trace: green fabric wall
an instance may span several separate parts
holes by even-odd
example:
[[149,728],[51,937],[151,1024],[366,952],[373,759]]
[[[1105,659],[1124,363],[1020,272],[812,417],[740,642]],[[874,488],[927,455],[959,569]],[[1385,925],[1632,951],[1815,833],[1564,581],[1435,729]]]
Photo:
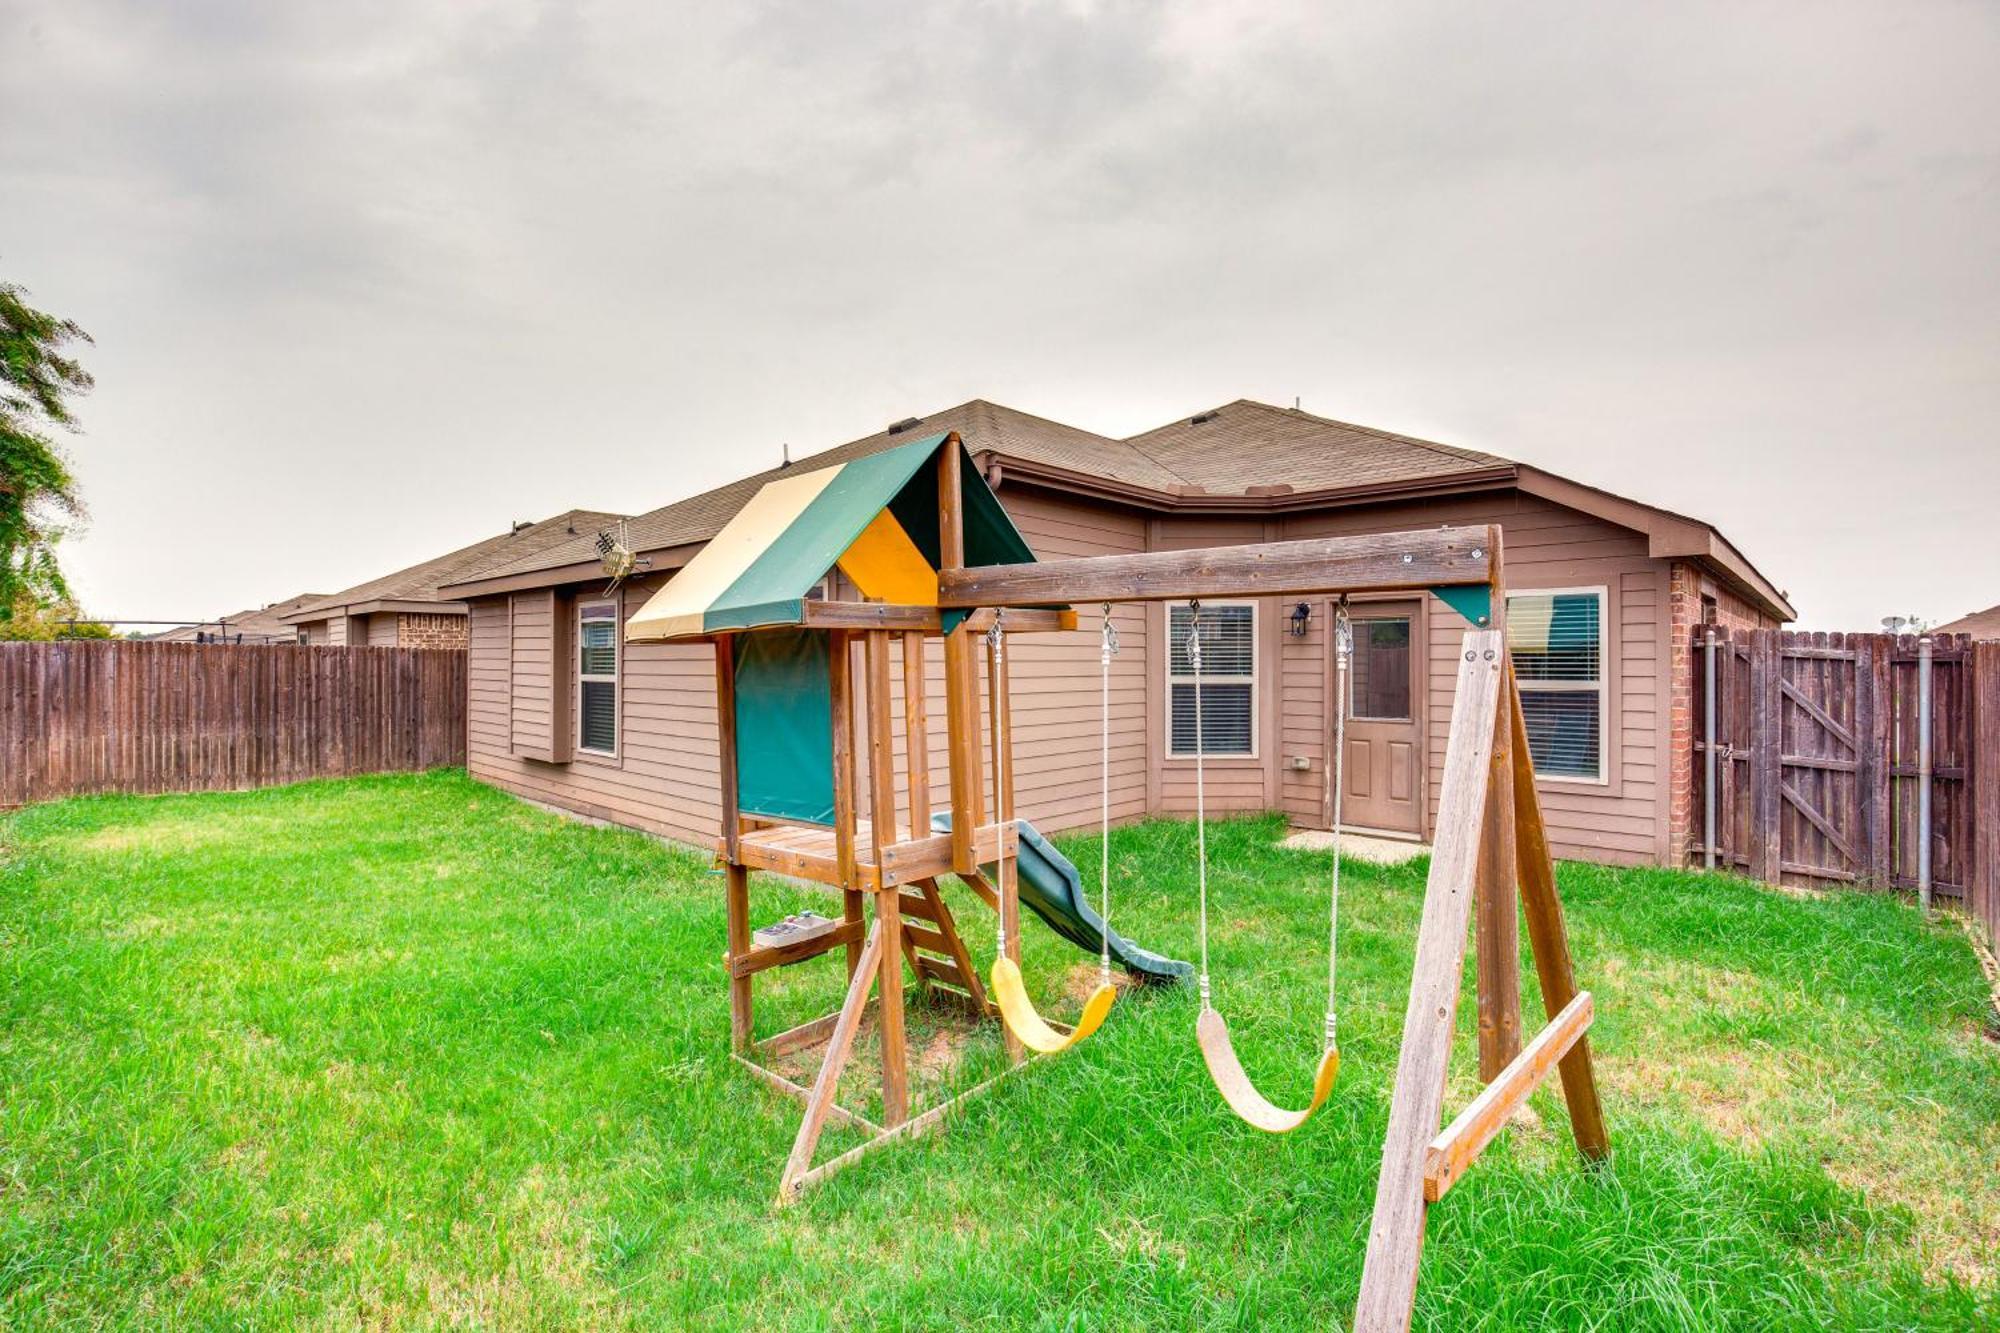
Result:
[[772,629],[735,635],[735,698],[739,808],[743,813],[829,824],[833,817],[832,733],[828,635],[822,630]]

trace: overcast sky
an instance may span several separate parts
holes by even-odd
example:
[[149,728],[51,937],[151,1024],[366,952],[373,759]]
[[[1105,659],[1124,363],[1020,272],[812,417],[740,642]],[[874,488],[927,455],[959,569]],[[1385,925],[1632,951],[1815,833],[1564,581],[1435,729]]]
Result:
[[640,512],[762,466],[977,396],[1119,436],[1243,396],[1499,453],[1716,523],[1822,628],[1869,628],[1891,611],[1947,619],[2000,601],[2000,16],[1995,4],[1244,4],[479,3],[364,0],[311,4],[0,0],[0,274],[95,334],[84,434],[70,441],[92,518],[66,556],[87,609],[106,616],[201,617],[356,582],[572,505]]

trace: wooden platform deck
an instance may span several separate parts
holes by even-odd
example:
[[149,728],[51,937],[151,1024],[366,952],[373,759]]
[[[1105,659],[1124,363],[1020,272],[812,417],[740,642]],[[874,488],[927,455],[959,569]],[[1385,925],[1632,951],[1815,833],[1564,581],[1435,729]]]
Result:
[[[829,827],[783,824],[748,830],[738,836],[738,861],[747,867],[833,885],[841,884],[835,832]],[[951,835],[942,833],[894,842],[885,849],[878,865],[873,828],[869,821],[856,822],[855,888],[873,892],[952,874]],[[1004,849],[1011,852],[1019,839],[1014,823],[980,825],[975,834],[976,859],[983,865],[996,861]],[[727,840],[716,839],[717,856],[728,859]]]

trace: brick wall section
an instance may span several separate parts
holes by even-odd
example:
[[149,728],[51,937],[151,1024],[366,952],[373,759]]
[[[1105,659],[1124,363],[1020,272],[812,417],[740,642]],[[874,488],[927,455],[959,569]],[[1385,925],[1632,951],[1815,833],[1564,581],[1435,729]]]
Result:
[[469,646],[468,617],[464,615],[442,614],[399,614],[397,621],[397,646],[422,648],[465,649]]
[[1715,599],[1715,623],[1729,630],[1777,627],[1778,622],[1757,609],[1690,561],[1673,561],[1670,568],[1670,700],[1671,754],[1669,828],[1670,845],[1675,856],[1687,861],[1699,858],[1703,833],[1696,798],[1696,743],[1703,726],[1700,701],[1695,696],[1693,632],[1703,619],[1703,597]]

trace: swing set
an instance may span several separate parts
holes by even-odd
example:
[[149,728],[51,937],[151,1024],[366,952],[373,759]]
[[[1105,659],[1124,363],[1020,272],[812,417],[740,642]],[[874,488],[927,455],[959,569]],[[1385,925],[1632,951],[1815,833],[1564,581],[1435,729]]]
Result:
[[[715,849],[725,877],[732,1056],[750,1075],[805,1107],[778,1189],[781,1203],[884,1146],[927,1132],[1006,1074],[913,1115],[909,1103],[904,964],[925,993],[999,1024],[1010,1065],[1083,1042],[1106,1022],[1117,1000],[1113,961],[1142,982],[1199,981],[1198,1045],[1221,1098],[1245,1123],[1272,1134],[1298,1130],[1328,1101],[1340,1066],[1336,1021],[1342,776],[1351,654],[1346,599],[1368,593],[1433,592],[1466,618],[1430,868],[1355,1328],[1407,1328],[1427,1215],[1544,1080],[1558,1072],[1579,1151],[1592,1160],[1609,1153],[1587,1040],[1592,996],[1576,988],[1516,687],[1492,610],[1504,604],[1498,527],[1450,528],[1037,562],[952,432],[769,483],[627,624],[627,641],[713,643],[723,818]],[[1297,1110],[1274,1104],[1249,1079],[1211,997],[1202,705],[1203,598],[1334,595],[1335,700],[1327,792],[1335,845],[1328,894],[1328,1002],[1309,1100]],[[1100,838],[1096,910],[1074,867],[1014,812],[1008,638],[1077,628],[1073,603],[1099,603],[1100,824],[1110,832],[1111,669],[1119,647],[1112,606],[1151,600],[1189,604],[1185,651],[1193,678],[1200,969],[1145,951],[1112,928],[1108,836]],[[1046,1016],[1033,1005],[1020,968],[1022,902],[1067,940],[1098,952],[1099,978],[1073,1025]],[[843,950],[849,984],[840,1009],[761,1040],[754,1035],[752,983],[761,972]],[[752,870],[826,884],[842,894],[842,917],[763,944],[752,937],[749,884]],[[1480,1094],[1440,1129],[1468,925],[1475,922]],[[837,1088],[865,1019],[872,1015],[881,1057],[881,1124],[837,1104]],[[996,915],[994,962],[983,975],[938,886],[953,875]],[[933,811],[930,644],[941,640],[948,809]],[[1522,1044],[1518,922],[1525,917],[1549,1022]],[[810,1088],[790,1080],[766,1062],[821,1047],[825,1052]],[[829,1120],[867,1136],[861,1145],[815,1165],[817,1145]]]

